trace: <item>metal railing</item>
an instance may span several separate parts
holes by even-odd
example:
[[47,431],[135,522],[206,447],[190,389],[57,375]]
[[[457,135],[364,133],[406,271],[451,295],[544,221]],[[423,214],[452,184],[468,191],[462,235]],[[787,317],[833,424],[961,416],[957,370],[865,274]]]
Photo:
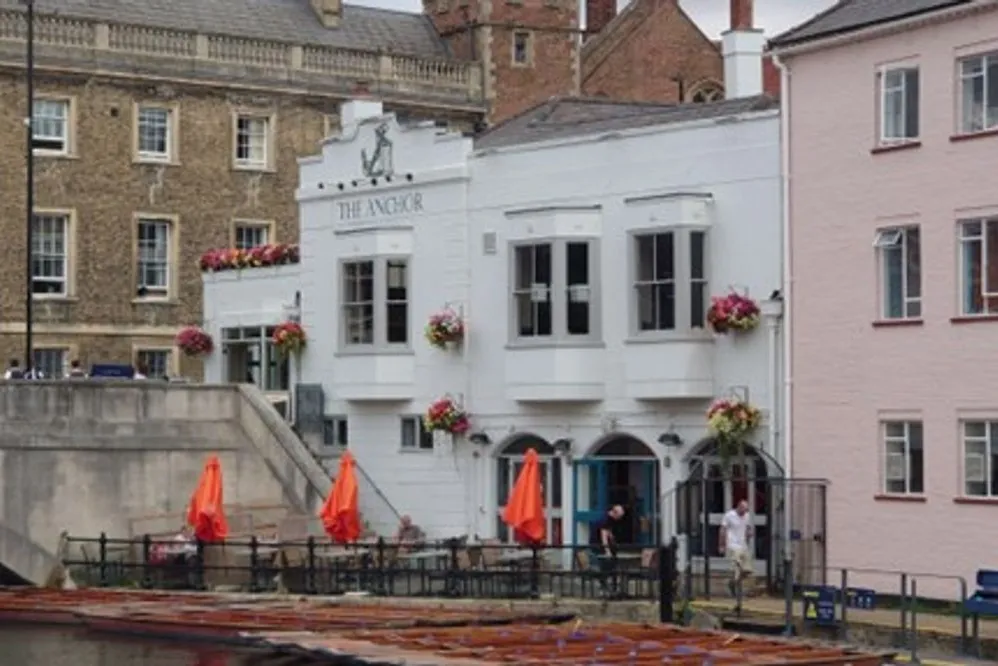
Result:
[[675,590],[675,543],[651,548],[622,548],[610,555],[595,552],[590,546],[546,546],[523,547],[497,543],[469,543],[459,538],[404,546],[380,538],[375,541],[344,546],[316,537],[286,541],[266,540],[255,537],[216,543],[182,541],[145,536],[131,539],[113,538],[103,534],[94,538],[66,536],[63,564],[77,586],[138,587],[149,589],[237,589],[252,592],[285,592],[327,595],[361,593],[384,596],[525,599],[551,597],[590,599],[666,601],[660,614],[671,619]]

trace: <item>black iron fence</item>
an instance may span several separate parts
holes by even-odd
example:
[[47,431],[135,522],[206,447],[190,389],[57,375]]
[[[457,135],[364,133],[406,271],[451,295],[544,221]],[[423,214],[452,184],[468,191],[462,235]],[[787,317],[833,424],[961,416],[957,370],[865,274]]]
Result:
[[285,591],[300,594],[337,594],[360,593],[389,596],[440,596],[478,598],[536,598],[549,596],[582,598],[668,600],[670,613],[675,590],[675,545],[639,548],[621,547],[610,554],[585,546],[548,546],[522,547],[496,543],[469,543],[459,538],[411,546],[383,540],[343,546],[318,538],[279,542],[254,538],[213,543],[184,541],[147,536],[131,539],[112,538],[103,533],[97,538],[67,537],[63,563],[75,583],[80,586],[139,587],[150,589],[235,589],[253,592]]

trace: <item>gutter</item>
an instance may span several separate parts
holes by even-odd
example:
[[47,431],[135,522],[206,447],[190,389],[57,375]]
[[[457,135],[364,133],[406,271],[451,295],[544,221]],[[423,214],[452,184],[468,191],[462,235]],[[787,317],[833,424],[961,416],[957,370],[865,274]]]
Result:
[[785,46],[771,43],[771,54],[775,56],[786,57],[876,38],[925,26],[957,19],[975,13],[998,8],[998,0],[973,0],[968,3],[954,6],[936,11],[871,26],[847,33],[825,37],[816,37],[809,41],[804,41],[796,44],[792,42]]

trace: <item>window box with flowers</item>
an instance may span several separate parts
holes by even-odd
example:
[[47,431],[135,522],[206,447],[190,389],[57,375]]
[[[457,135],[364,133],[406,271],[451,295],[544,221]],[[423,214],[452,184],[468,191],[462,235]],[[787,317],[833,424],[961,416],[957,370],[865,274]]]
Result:
[[729,460],[737,453],[742,454],[747,440],[754,432],[761,422],[761,411],[746,401],[739,398],[722,398],[714,401],[707,412],[707,424],[709,430],[718,443],[720,456],[725,460]]
[[212,273],[216,272],[240,270],[250,268],[298,264],[300,260],[300,253],[299,246],[294,244],[269,244],[247,249],[226,248],[209,250],[202,255],[199,261],[199,265],[202,271]]
[[446,396],[436,400],[427,408],[424,418],[424,428],[430,432],[442,432],[454,435],[462,435],[470,430],[470,421],[467,413],[451,398]]
[[446,349],[449,344],[457,345],[463,340],[465,328],[463,320],[459,314],[450,309],[445,309],[431,315],[425,328],[425,336],[430,345],[440,349]]
[[719,334],[725,334],[729,332],[742,332],[751,330],[757,327],[760,321],[760,309],[757,303],[747,296],[733,291],[724,296],[712,298],[707,314],[707,320],[713,331]]
[[304,348],[307,341],[307,337],[303,327],[299,323],[288,321],[280,324],[275,328],[272,337],[272,341],[278,352],[285,356],[295,354],[299,354]]
[[187,326],[178,333],[175,339],[175,344],[185,355],[193,357],[205,356],[213,352],[214,344],[210,335],[201,328],[197,326]]

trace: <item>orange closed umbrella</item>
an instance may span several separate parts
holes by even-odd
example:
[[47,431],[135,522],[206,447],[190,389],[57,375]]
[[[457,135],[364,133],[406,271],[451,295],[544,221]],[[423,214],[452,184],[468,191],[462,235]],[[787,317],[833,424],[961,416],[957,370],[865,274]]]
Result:
[[503,520],[513,531],[517,541],[536,544],[543,542],[546,536],[546,521],[544,511],[543,493],[540,476],[540,468],[538,455],[532,447],[526,453],[524,465],[517,478],[503,512]]
[[212,455],[207,460],[198,484],[191,498],[187,519],[188,523],[193,529],[196,537],[202,541],[211,542],[224,540],[228,534],[228,526],[225,518],[223,504],[223,484],[220,463],[216,455]]
[[325,530],[333,540],[339,543],[348,543],[356,541],[359,537],[361,530],[358,506],[358,487],[355,469],[355,460],[348,450],[341,458],[339,469],[330,494],[318,514],[322,521]]

